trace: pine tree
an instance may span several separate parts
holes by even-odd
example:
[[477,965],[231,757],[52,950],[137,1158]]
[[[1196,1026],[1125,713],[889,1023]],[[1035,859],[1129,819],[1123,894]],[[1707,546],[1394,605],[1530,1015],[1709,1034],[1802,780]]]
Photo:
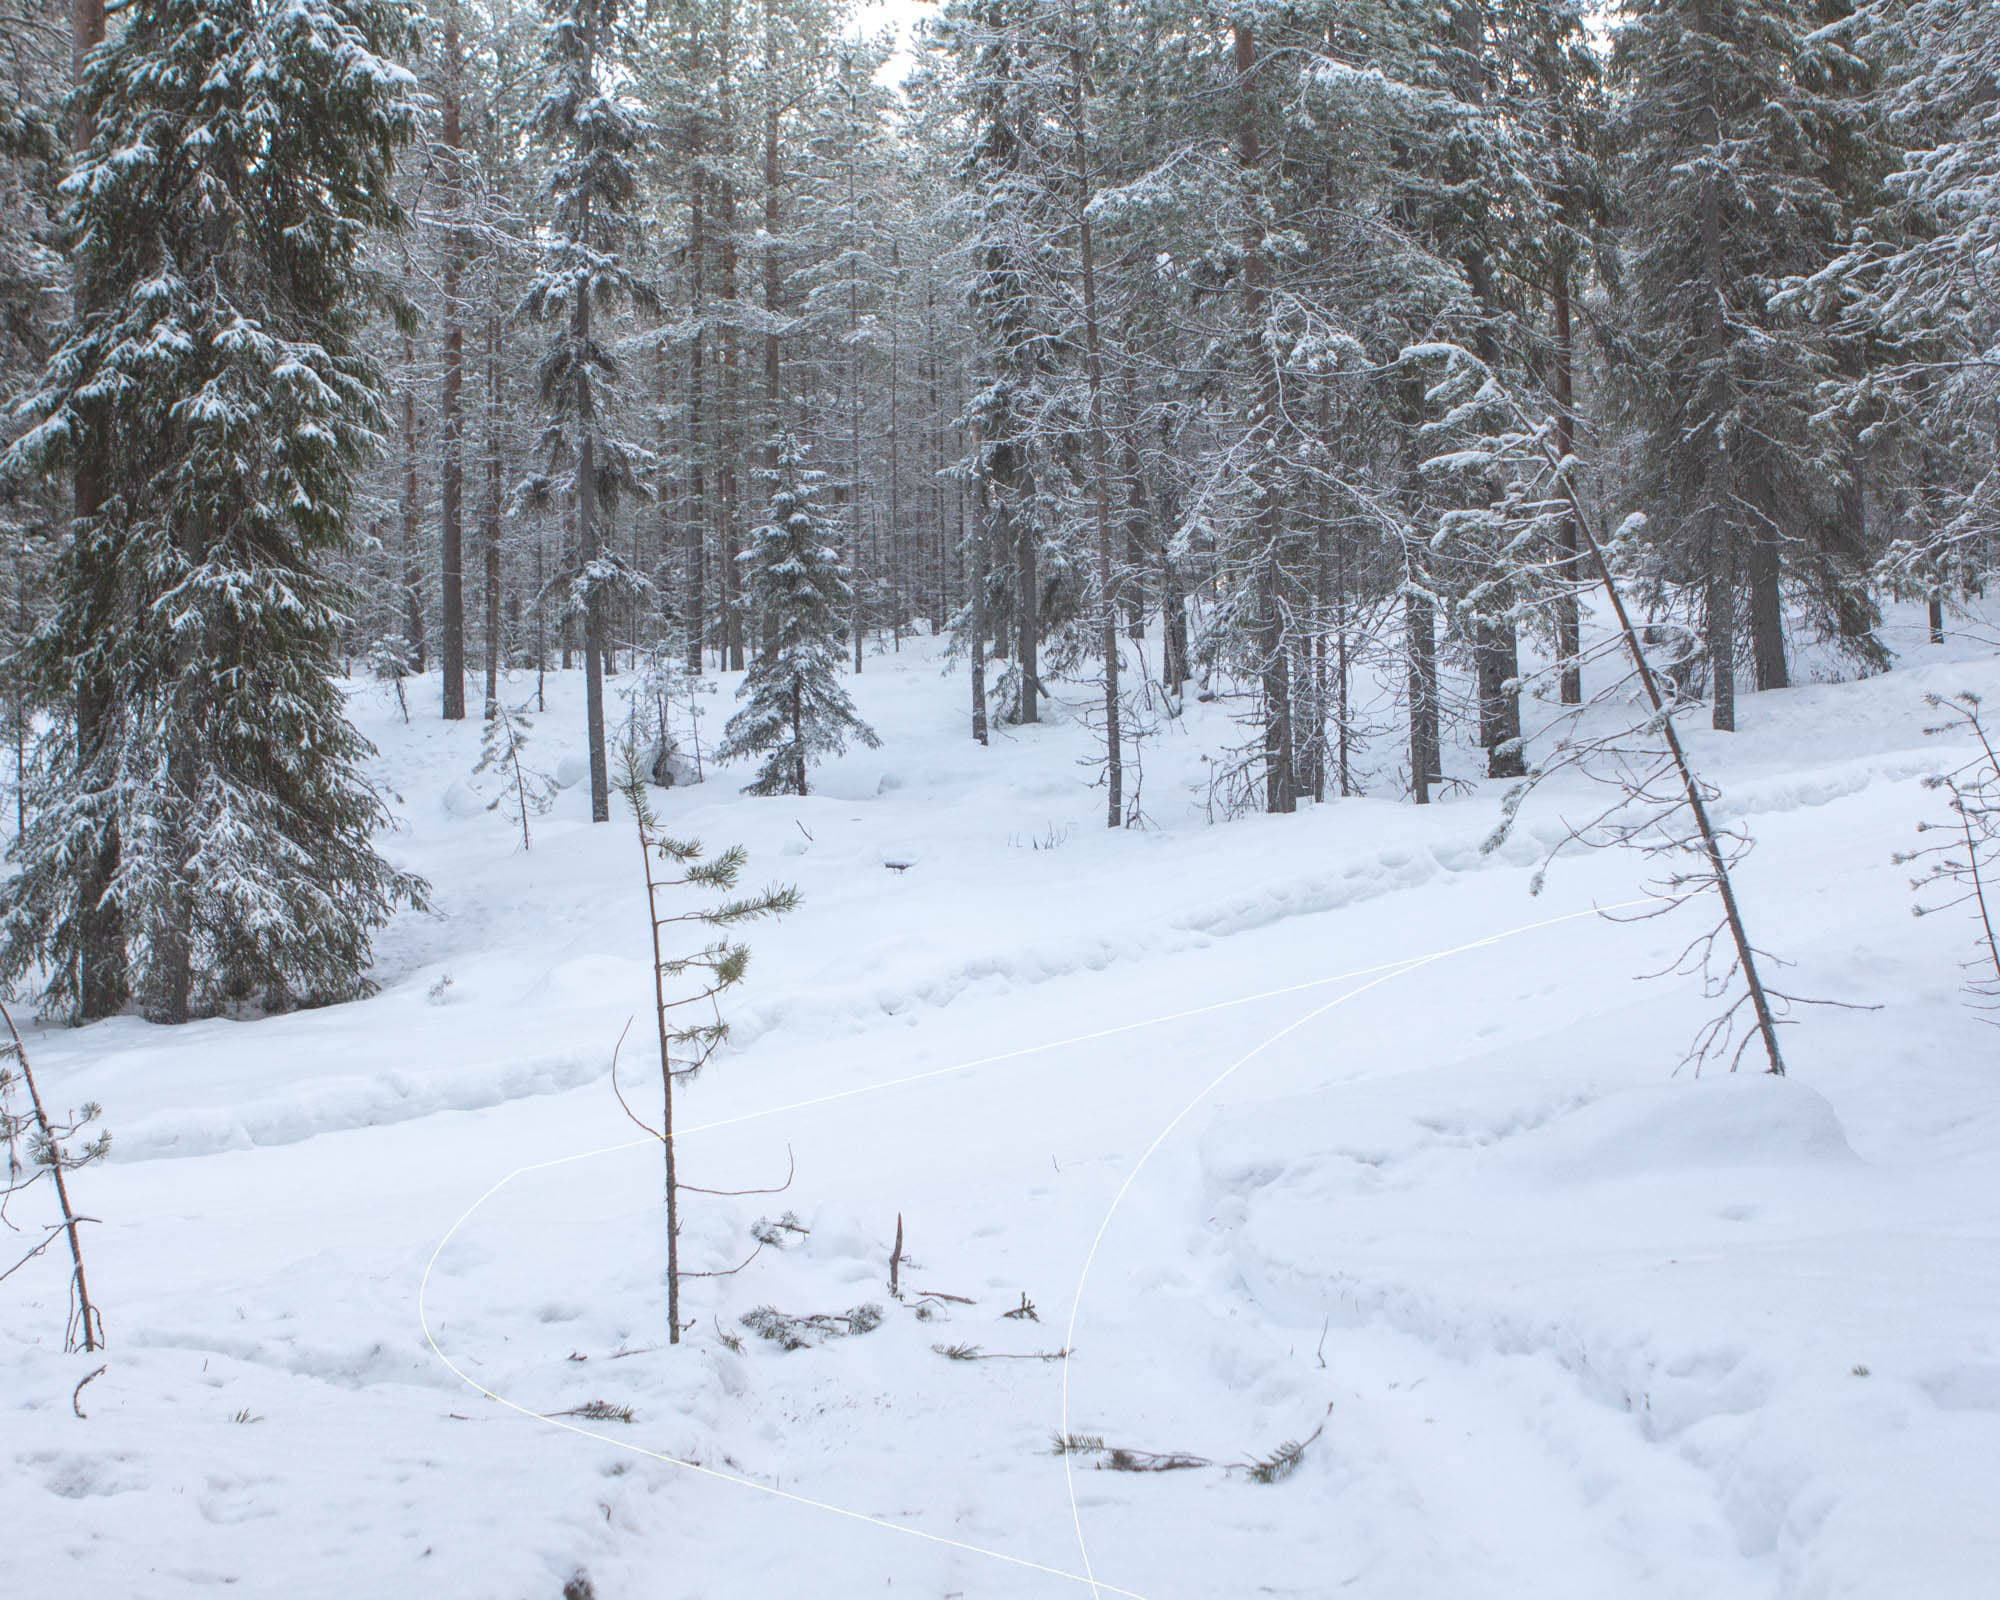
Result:
[[540,392],[548,414],[543,440],[552,464],[566,469],[579,536],[569,587],[572,607],[583,619],[587,730],[593,821],[608,822],[610,785],[606,751],[603,697],[607,615],[613,597],[635,593],[641,581],[605,542],[609,516],[622,496],[639,491],[648,453],[613,432],[619,362],[592,322],[597,306],[617,299],[650,301],[650,292],[620,257],[634,230],[631,215],[639,194],[637,160],[649,124],[616,86],[631,45],[621,0],[551,0],[544,46],[549,88],[535,114],[535,128],[545,144],[560,152],[550,184],[553,223],[543,262],[523,305],[527,313],[556,327],[540,369]]
[[1716,728],[1734,729],[1740,609],[1746,599],[1758,688],[1787,682],[1780,584],[1787,546],[1807,536],[1810,514],[1845,471],[1839,439],[1811,425],[1816,392],[1837,373],[1825,341],[1778,310],[1775,291],[1787,275],[1817,270],[1841,226],[1841,201],[1826,179],[1825,107],[1797,75],[1810,17],[1794,0],[1642,0],[1618,38],[1618,66],[1630,91],[1622,110],[1632,235],[1627,373],[1643,435],[1652,527],[1677,533],[1660,552],[1664,580],[1701,592]]
[[391,189],[393,155],[414,124],[413,81],[394,59],[412,46],[411,14],[396,0],[304,0],[277,10],[246,0],[132,0],[117,38],[91,55],[77,100],[89,137],[67,186],[70,237],[87,287],[31,402],[35,423],[8,454],[10,471],[92,468],[95,492],[54,552],[49,605],[26,654],[39,698],[58,710],[30,773],[30,825],[13,852],[20,871],[6,891],[0,966],[10,977],[41,966],[46,1006],[70,1012],[82,998],[84,898],[76,865],[119,845],[101,900],[119,909],[134,991],[148,1016],[170,1023],[253,999],[271,1007],[338,1000],[363,992],[372,932],[423,886],[387,865],[369,841],[385,810],[357,769],[371,750],[346,721],[335,675],[346,594],[325,567],[344,548],[353,474],[377,444],[382,382],[359,342],[363,231],[400,220]]
[[1799,287],[1803,298],[1837,316],[1842,330],[1867,345],[1869,362],[1839,385],[1838,407],[1863,425],[1871,458],[1877,461],[1896,534],[1883,554],[1881,574],[1891,591],[1930,602],[1932,638],[1942,641],[1945,602],[1983,591],[2000,541],[2000,320],[1991,286],[1992,263],[2000,251],[2000,20],[1993,5],[1946,0],[1886,0],[1856,9],[1846,24],[1828,30],[1828,47],[1852,50],[1871,68],[1873,123],[1896,151],[1876,207],[1846,249],[1818,276]]
[[843,751],[850,737],[873,749],[879,742],[838,681],[843,619],[854,597],[848,573],[833,546],[835,536],[819,499],[827,475],[806,466],[806,453],[794,436],[780,438],[767,521],[753,532],[751,548],[742,555],[748,585],[760,614],[773,620],[774,648],[752,663],[741,690],[749,703],[730,720],[718,759],[761,753],[766,758],[747,793],[806,795],[810,767],[818,758]]

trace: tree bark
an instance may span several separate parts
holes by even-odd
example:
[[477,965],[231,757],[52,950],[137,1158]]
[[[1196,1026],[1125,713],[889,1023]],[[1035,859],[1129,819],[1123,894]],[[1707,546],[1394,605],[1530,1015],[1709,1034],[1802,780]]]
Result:
[[485,495],[482,522],[485,703],[489,717],[497,704],[501,652],[502,522],[504,470],[501,415],[503,394],[500,361],[501,338],[500,317],[493,313],[486,321]]
[[690,343],[687,435],[689,444],[688,485],[688,512],[684,535],[684,581],[685,659],[689,671],[698,675],[703,667],[707,633],[705,560],[709,514],[706,477],[707,443],[704,409],[705,390],[706,238],[706,180],[699,162],[699,142],[697,130],[694,172],[690,184],[690,313],[694,332]]
[[1123,822],[1123,761],[1119,694],[1120,650],[1118,598],[1110,510],[1111,463],[1105,419],[1104,385],[1093,232],[1089,209],[1092,192],[1088,150],[1086,61],[1074,0],[1070,3],[1067,20],[1069,73],[1067,87],[1070,108],[1077,229],[1085,342],[1085,365],[1099,608],[1100,647],[1103,654],[1103,695],[1108,827],[1118,828]]
[[[1576,590],[1582,575],[1579,534],[1573,518],[1565,518],[1558,534],[1562,555],[1559,567],[1564,587],[1557,600],[1556,623],[1561,705],[1582,705],[1580,609]],[[1570,270],[1567,261],[1558,261],[1551,283],[1552,332],[1551,351],[1556,444],[1559,454],[1566,459],[1575,449],[1574,406],[1574,364]]]
[[1435,607],[1429,597],[1406,591],[1404,599],[1407,656],[1407,681],[1412,799],[1417,805],[1429,804],[1431,784],[1441,781],[1441,745],[1437,689]]
[[1759,691],[1788,687],[1789,680],[1784,638],[1780,533],[1772,519],[1776,508],[1766,503],[1753,526],[1748,545],[1748,581],[1751,646],[1756,686]]
[[[90,1021],[118,1013],[131,997],[123,911],[113,894],[123,858],[116,816],[108,820],[80,866],[78,882],[78,1022]],[[101,674],[89,674],[78,685],[75,704],[79,761],[94,762],[110,736],[115,697],[112,684]],[[71,0],[72,81],[80,87],[87,56],[106,36],[105,0]],[[79,523],[89,522],[102,508],[102,487],[95,449],[87,440],[72,479],[73,513]],[[95,123],[79,95],[71,134],[74,151],[85,150],[94,137]],[[92,303],[92,285],[79,274],[72,291],[79,309]]]
[[[1254,521],[1255,640],[1262,694],[1266,810],[1271,813],[1293,813],[1298,793],[1293,744],[1292,661],[1283,611],[1283,515],[1278,495],[1266,471],[1256,471],[1257,510]],[[1255,377],[1255,396],[1250,422],[1259,455],[1273,448],[1279,401],[1276,365],[1264,339],[1267,305],[1261,137],[1254,82],[1258,59],[1253,23],[1241,19],[1232,25],[1237,97],[1235,155],[1244,186],[1242,306],[1248,350]]]
[[443,365],[441,392],[441,622],[442,718],[461,721],[465,716],[465,668],[463,552],[463,483],[462,404],[464,348],[461,296],[463,237],[461,226],[464,203],[463,145],[460,96],[461,52],[457,4],[445,4],[442,29],[441,134],[444,207],[450,217],[442,267]]
[[410,667],[420,676],[427,670],[428,662],[422,584],[423,577],[419,543],[420,491],[415,347],[412,338],[406,334],[403,339],[405,373],[402,414],[403,472],[401,511],[401,527],[406,641],[411,651]]

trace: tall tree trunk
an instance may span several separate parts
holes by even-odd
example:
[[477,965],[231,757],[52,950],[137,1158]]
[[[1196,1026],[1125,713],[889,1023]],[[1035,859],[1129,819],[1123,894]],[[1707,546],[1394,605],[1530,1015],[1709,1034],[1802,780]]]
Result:
[[1067,19],[1069,76],[1066,87],[1070,110],[1075,198],[1085,342],[1085,366],[1099,608],[1100,647],[1103,654],[1103,695],[1108,827],[1118,828],[1123,822],[1123,760],[1119,694],[1120,644],[1118,599],[1110,509],[1111,462],[1107,434],[1093,230],[1089,210],[1092,188],[1088,146],[1086,64],[1075,0],[1070,0]]
[[497,706],[501,652],[502,522],[504,471],[502,423],[501,328],[498,314],[487,317],[485,333],[486,352],[485,489],[482,523],[485,703],[489,717]]
[[893,314],[888,317],[890,344],[887,367],[889,415],[887,439],[887,564],[890,590],[889,601],[893,647],[899,654],[903,622],[903,566],[901,558],[902,537],[899,486],[900,468],[899,434],[900,428],[899,402],[900,324],[902,274],[899,245],[891,240],[891,265],[898,296]]
[[[854,571],[852,637],[854,671],[859,675],[864,669],[864,646],[867,623],[866,590],[870,572],[863,558],[862,532],[864,511],[863,476],[861,455],[863,358],[859,335],[858,285],[851,260],[847,270],[846,380],[849,429],[849,480],[846,493],[850,520],[850,557]],[[847,207],[850,224],[858,212],[855,164],[851,151],[846,166]],[[851,90],[849,96],[850,126],[856,120]],[[858,241],[852,241],[855,252],[859,249]]]
[[697,676],[703,668],[707,635],[705,558],[709,517],[706,474],[707,456],[704,405],[705,394],[706,238],[706,178],[699,164],[698,130],[694,172],[690,184],[690,240],[689,245],[690,311],[693,333],[690,343],[687,432],[689,453],[688,478],[688,512],[684,535],[684,605],[686,665]]
[[742,594],[739,555],[741,547],[741,492],[739,464],[745,458],[742,446],[740,332],[738,324],[738,243],[736,235],[736,196],[733,182],[724,178],[718,193],[719,255],[719,297],[723,303],[720,336],[720,432],[717,474],[722,643],[727,671],[743,671],[745,663]]
[[[116,817],[109,818],[80,867],[78,883],[78,1022],[117,1014],[131,997],[123,909],[111,895],[121,867],[121,841]],[[100,673],[90,673],[78,683],[75,706],[79,761],[90,762],[100,756],[111,734],[114,694],[112,683]],[[81,84],[86,57],[106,36],[105,0],[72,0],[71,18],[73,83]],[[102,505],[102,485],[96,455],[87,447],[75,470],[72,482],[74,516],[80,524],[96,517]],[[94,139],[95,125],[79,95],[72,132],[73,148],[80,152]],[[78,306],[88,306],[94,301],[93,286],[79,275],[73,291]]]
[[464,193],[463,146],[460,97],[461,53],[456,0],[448,0],[442,17],[441,132],[444,208],[450,218],[442,266],[443,368],[441,391],[441,713],[444,720],[465,719],[465,658],[463,561],[463,483],[462,404],[464,349],[461,297]]
[[[762,458],[767,483],[774,483],[778,460],[778,438],[783,426],[782,368],[779,318],[782,302],[782,275],[778,244],[781,216],[780,117],[777,103],[776,20],[775,0],[765,0],[765,92],[770,98],[765,110],[763,134],[763,222],[762,305],[765,327],[763,338],[763,430],[765,437]],[[759,619],[759,656],[768,661],[775,655],[778,643],[778,616],[768,607]]]
[[989,519],[987,513],[990,494],[987,477],[983,474],[979,477],[980,514],[973,523],[969,606],[970,659],[972,703],[972,736],[984,747],[989,739],[985,666],[987,642],[988,538]]
[[1785,648],[1781,582],[1782,566],[1779,531],[1773,519],[1777,508],[1767,502],[1753,525],[1747,551],[1749,614],[1752,656],[1757,690],[1785,688],[1789,682]]
[[[1560,569],[1564,587],[1557,600],[1556,623],[1561,705],[1582,705],[1581,641],[1580,612],[1577,590],[1584,578],[1579,531],[1573,518],[1565,517],[1557,535],[1562,553]],[[1573,337],[1570,270],[1566,260],[1557,263],[1552,279],[1552,381],[1555,416],[1556,448],[1567,459],[1575,449]]]
[[[1016,642],[1015,659],[1019,683],[1016,719],[1023,724],[1039,722],[1039,542],[1034,516],[1013,516],[1013,506],[1004,508],[1015,537],[1018,589],[1016,611]],[[1019,475],[1019,453],[1010,444],[1007,448],[1016,465],[1006,480],[1013,483]]]
[[[1255,561],[1255,641],[1261,685],[1266,811],[1287,814],[1295,810],[1298,788],[1295,772],[1291,651],[1283,611],[1283,510],[1268,470],[1256,470]],[[1274,359],[1265,342],[1267,299],[1261,137],[1254,79],[1258,63],[1254,25],[1246,18],[1232,24],[1237,96],[1235,154],[1244,189],[1242,306],[1247,350],[1256,377],[1251,426],[1259,459],[1274,450],[1279,408],[1278,377]]]
[[[1472,629],[1481,744],[1487,754],[1487,777],[1518,778],[1525,774],[1526,764],[1521,735],[1518,632],[1514,620],[1503,611],[1473,617]],[[1463,255],[1468,279],[1482,316],[1474,341],[1479,356],[1491,369],[1498,370],[1502,357],[1491,328],[1501,313],[1489,262],[1483,251],[1474,249]],[[1511,582],[1497,594],[1503,603],[1513,595]],[[1471,7],[1463,14],[1477,18]]]
[[[737,190],[732,167],[726,167],[716,186],[718,246],[718,295],[721,302],[720,347],[720,432],[716,483],[719,515],[720,623],[725,669],[742,672],[745,665],[740,563],[741,538],[740,469],[746,459],[742,441],[739,255],[737,224]],[[735,114],[734,6],[723,7],[716,78],[720,93],[720,149],[732,155],[738,150]]]
[[1404,600],[1407,656],[1407,681],[1412,799],[1419,806],[1429,802],[1431,785],[1441,780],[1441,745],[1437,683],[1435,606],[1427,596],[1406,589]]
[[[1721,418],[1709,417],[1702,422],[1708,549],[1706,608],[1707,647],[1712,684],[1712,726],[1719,731],[1735,731],[1736,669],[1737,504],[1731,453],[1720,436]],[[1703,294],[1701,300],[1701,345],[1703,361],[1711,377],[1720,375],[1726,358],[1725,283],[1722,255],[1722,203],[1713,176],[1704,184],[1699,222]],[[1702,127],[1699,136],[1720,162],[1727,160],[1715,85],[1711,82],[1699,111]],[[1696,6],[1695,32],[1706,35],[1710,30],[1706,5]]]
[[406,641],[411,651],[411,667],[420,675],[427,671],[428,661],[422,582],[423,576],[419,539],[420,493],[415,345],[410,335],[403,336],[404,376],[402,417],[403,473],[401,509],[401,528]]
[[[604,718],[604,629],[603,602],[594,579],[587,577],[583,627],[583,648],[586,683],[586,713],[592,820],[597,824],[610,821],[608,768]],[[575,500],[579,564],[587,576],[601,553],[602,528],[596,471],[594,430],[598,419],[586,418],[579,430],[575,483]],[[588,348],[592,337],[592,300],[588,294],[578,293],[574,303],[574,337],[578,348]],[[591,219],[587,199],[578,220],[578,240],[585,250],[590,249]]]

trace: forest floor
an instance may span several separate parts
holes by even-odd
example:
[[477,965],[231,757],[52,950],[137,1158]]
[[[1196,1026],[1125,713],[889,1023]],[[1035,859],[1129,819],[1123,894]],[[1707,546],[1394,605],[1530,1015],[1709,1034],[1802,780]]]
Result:
[[[1983,646],[1929,647],[1903,625],[1891,674],[1746,697],[1738,735],[1693,734],[1696,761],[1758,844],[1740,879],[1748,920],[1793,990],[1881,1008],[1796,1012],[1787,1079],[1675,1070],[1707,1007],[1692,977],[1649,980],[1705,923],[1591,915],[1645,893],[1646,864],[1622,850],[1565,858],[1531,898],[1541,852],[1593,797],[1559,785],[1533,799],[1511,844],[1484,855],[1503,785],[1473,782],[1421,811],[1384,795],[1209,825],[1207,773],[1238,730],[1205,704],[1146,744],[1143,830],[1105,831],[1081,689],[1043,725],[966,739],[963,680],[918,643],[870,659],[853,692],[884,743],[826,766],[808,799],[743,797],[739,770],[657,797],[673,831],[750,850],[750,882],[796,882],[804,907],[756,929],[732,1045],[681,1097],[685,1180],[779,1195],[687,1197],[683,1264],[716,1272],[751,1254],[758,1220],[795,1217],[742,1273],[690,1282],[686,1342],[666,1349],[659,1150],[623,1117],[606,1068],[630,1017],[620,1081],[642,1112],[653,1104],[643,892],[629,816],[595,828],[574,782],[523,848],[477,761],[480,723],[441,724],[432,683],[412,682],[409,723],[380,684],[351,695],[400,821],[384,848],[434,885],[435,914],[402,916],[380,943],[376,998],[312,1013],[161,1029],[128,1018],[29,1038],[54,1099],[103,1102],[115,1159],[76,1178],[109,1356],[64,1355],[61,1265],[47,1258],[0,1286],[0,1570],[15,1593],[552,1600],[583,1569],[601,1600],[1090,1595],[1206,1600],[1262,1595],[1414,1600],[1990,1597],[2000,1548],[2000,1040],[1960,991],[1976,932],[1966,912],[1913,920],[1903,850],[1942,806],[1919,782],[1953,754],[1923,735],[1925,691],[2000,691],[2000,662]],[[881,1326],[787,1351],[740,1325],[746,1312],[841,1313],[872,1303]],[[578,774],[581,681],[558,676],[528,759]],[[1114,1450],[1198,1459],[1178,1471],[1112,1471]],[[1294,1470],[1269,1484],[1244,1468],[1308,1439]],[[630,1422],[562,1415],[592,1403],[630,1408]],[[724,679],[705,719],[711,742],[732,702]],[[886,1284],[900,1214],[902,1303]],[[1059,1456],[1058,1432],[1106,1446]]]

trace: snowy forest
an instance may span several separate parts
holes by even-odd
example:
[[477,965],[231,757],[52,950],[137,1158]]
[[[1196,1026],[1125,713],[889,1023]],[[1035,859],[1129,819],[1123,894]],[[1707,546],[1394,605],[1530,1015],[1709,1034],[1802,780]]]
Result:
[[1990,1594],[2000,1430],[1996,1243],[1999,762],[1982,706],[2000,670],[2000,0],[185,0],[0,0],[0,1143],[0,1521],[0,1571],[117,1594],[677,1596],[924,1594],[1798,1597]]

